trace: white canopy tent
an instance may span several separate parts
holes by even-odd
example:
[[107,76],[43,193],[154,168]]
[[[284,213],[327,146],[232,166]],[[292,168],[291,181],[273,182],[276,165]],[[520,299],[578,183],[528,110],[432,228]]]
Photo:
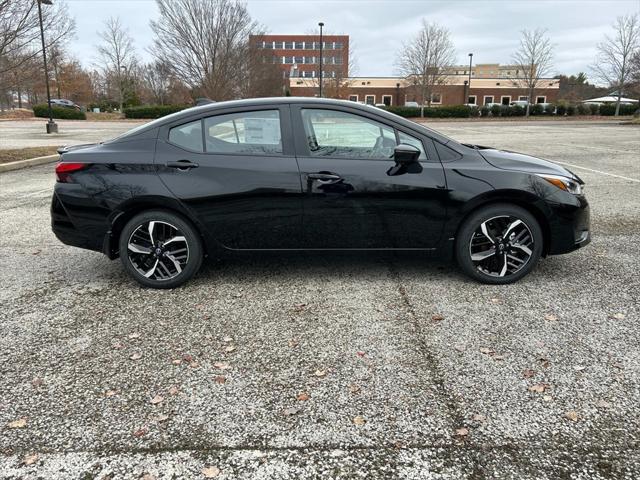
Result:
[[[585,100],[581,103],[590,104],[597,104],[616,103],[618,98],[617,96],[605,96],[601,97]],[[633,99],[624,97],[620,97],[620,104],[638,104],[638,100]]]

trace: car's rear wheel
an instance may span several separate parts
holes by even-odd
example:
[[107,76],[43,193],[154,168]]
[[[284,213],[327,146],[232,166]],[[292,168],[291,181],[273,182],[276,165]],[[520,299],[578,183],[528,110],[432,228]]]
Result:
[[495,204],[480,209],[468,217],[459,232],[456,243],[456,259],[465,273],[480,282],[492,284],[506,284],[514,282],[525,276],[534,268],[540,257],[543,247],[543,236],[541,227],[535,217],[526,210],[515,205],[503,204]]
[[141,213],[132,218],[124,227],[120,235],[119,246],[121,261],[129,275],[144,286],[154,288],[174,288],[188,281],[199,269],[202,262],[203,252],[200,236],[194,227],[187,221],[178,215],[167,211],[154,210]]

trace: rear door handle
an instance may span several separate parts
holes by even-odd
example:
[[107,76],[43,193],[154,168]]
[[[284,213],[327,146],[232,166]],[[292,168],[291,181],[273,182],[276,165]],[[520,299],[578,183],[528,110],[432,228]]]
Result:
[[179,160],[177,161],[168,161],[166,164],[167,167],[187,170],[193,168],[197,168],[199,165],[196,163],[192,162],[188,160]]
[[309,180],[317,180],[321,182],[325,181],[324,182],[341,180],[341,176],[336,174],[328,173],[311,173],[307,175],[307,176]]

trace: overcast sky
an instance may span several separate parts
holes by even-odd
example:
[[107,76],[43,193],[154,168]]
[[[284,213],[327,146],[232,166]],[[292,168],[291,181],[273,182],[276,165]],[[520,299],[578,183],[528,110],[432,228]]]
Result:
[[[462,64],[468,61],[468,52],[474,52],[474,63],[508,63],[517,47],[521,29],[547,28],[555,47],[554,73],[571,74],[586,70],[595,57],[595,46],[610,29],[616,17],[623,14],[640,12],[640,0],[448,0],[443,1],[411,0],[276,0],[248,0],[248,8],[253,18],[263,24],[268,33],[309,33],[323,20],[326,32],[350,35],[357,63],[357,76],[390,76],[396,74],[395,58],[403,43],[417,33],[422,18],[440,23],[449,29],[458,54],[458,62]],[[155,0],[67,0],[68,7],[77,24],[76,38],[71,42],[70,49],[87,67],[95,60],[95,45],[100,41],[97,32],[103,28],[103,22],[110,16],[120,16],[134,40],[139,56],[146,61],[151,58],[148,51],[153,35],[148,21],[158,16]]]

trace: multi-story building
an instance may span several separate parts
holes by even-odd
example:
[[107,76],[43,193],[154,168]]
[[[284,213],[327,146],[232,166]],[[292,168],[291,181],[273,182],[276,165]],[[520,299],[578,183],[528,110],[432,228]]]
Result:
[[[516,67],[494,64],[478,66],[483,68],[472,69],[471,81],[469,86],[469,70],[461,67],[452,67],[450,74],[443,78],[441,84],[434,86],[431,98],[431,105],[436,106],[443,105],[470,104],[479,106],[496,103],[507,105],[514,101],[528,100],[528,94],[523,84],[518,80]],[[341,80],[340,88],[324,88],[324,95],[337,97],[370,104],[403,105],[407,102],[428,103],[426,99],[421,99],[421,90],[413,77],[352,77]],[[541,79],[535,91],[534,103],[552,103],[558,100],[559,80],[551,78]],[[316,78],[289,78],[289,92],[295,96],[318,96],[318,83]]]
[[[279,65],[283,73],[284,78],[292,77],[297,78],[317,78],[319,74],[320,48],[320,35],[253,35],[250,39],[251,45],[261,53],[263,61]],[[322,62],[323,78],[347,78],[349,73],[349,35],[323,35]]]

